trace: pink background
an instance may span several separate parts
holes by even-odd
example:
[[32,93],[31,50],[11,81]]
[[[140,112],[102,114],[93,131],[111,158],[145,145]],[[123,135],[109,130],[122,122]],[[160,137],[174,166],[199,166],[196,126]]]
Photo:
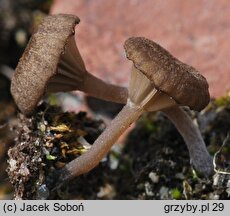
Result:
[[211,95],[216,97],[224,94],[230,87],[230,1],[224,0],[194,0],[190,1],[180,0],[169,0],[165,1],[159,0],[98,0],[94,1],[90,0],[55,0],[50,13],[65,13],[74,14],[80,17],[81,21],[76,30],[76,38],[79,49],[89,71],[110,82],[124,85],[128,84],[131,63],[125,57],[123,46],[124,41],[131,36],[144,36],[157,42],[167,49],[178,58],[184,62],[196,67],[207,79],[209,83]]

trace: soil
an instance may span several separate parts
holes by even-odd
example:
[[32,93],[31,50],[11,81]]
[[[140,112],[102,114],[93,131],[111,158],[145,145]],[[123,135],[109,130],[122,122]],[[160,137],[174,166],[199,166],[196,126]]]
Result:
[[73,113],[63,113],[59,107],[53,106],[43,103],[37,109],[35,113],[32,117],[26,117],[19,113],[17,125],[16,123],[12,129],[16,132],[15,146],[8,151],[9,158],[8,161],[9,166],[7,170],[10,181],[14,186],[15,190],[15,199],[44,199],[48,197],[48,193],[45,197],[44,192],[46,186],[46,177],[56,169],[61,169],[64,165],[82,154],[91,147],[86,142],[92,143],[105,127],[104,123],[100,120],[93,120],[87,117],[85,112],[81,112],[77,114]]
[[12,131],[10,131],[8,123],[9,119],[13,119],[15,117],[16,113],[16,107],[11,97],[9,92],[10,82],[7,78],[0,74],[0,199],[8,198],[8,195],[12,192],[12,188],[7,178],[7,174],[5,170],[6,170],[7,166],[6,160],[7,156],[7,152],[10,146],[11,146],[15,143],[13,141],[14,137]]
[[[200,176],[190,167],[188,152],[182,139],[176,129],[169,120],[160,113],[144,115],[138,122],[127,138],[126,142],[123,149],[114,149],[107,158],[107,162],[100,163],[102,167],[97,168],[88,174],[78,178],[73,182],[80,187],[77,188],[78,198],[91,199],[229,199],[229,175],[216,173],[213,177],[207,179]],[[229,117],[230,113],[229,96],[227,96],[211,103],[208,108],[201,113],[191,113],[191,117],[201,125],[201,130],[206,143],[211,154],[214,155],[226,139],[225,150],[218,155],[219,160],[217,164],[217,169],[222,170],[229,171],[229,158],[230,143],[226,140],[230,125]],[[95,179],[100,178],[99,182],[95,186]],[[114,168],[114,160],[118,163]],[[83,186],[85,181],[89,187]],[[74,192],[73,188],[71,188],[70,192]]]
[[11,148],[9,152],[9,161],[8,173],[15,190],[15,198],[20,199],[39,199],[43,198],[54,199],[228,199],[230,192],[230,162],[229,158],[230,146],[230,140],[227,136],[230,125],[230,100],[229,96],[212,101],[206,109],[199,113],[187,111],[193,120],[198,123],[210,153],[215,156],[216,171],[214,176],[207,178],[200,176],[190,165],[188,152],[182,138],[170,121],[161,112],[146,114],[140,118],[136,125],[127,138],[126,143],[122,146],[116,145],[102,162],[93,170],[87,174],[78,177],[51,193],[46,184],[46,177],[56,169],[60,169],[69,161],[85,152],[88,148],[77,138],[84,137],[90,144],[95,140],[105,127],[102,121],[88,118],[85,113],[63,113],[60,108],[43,104],[39,106],[35,115],[31,118],[27,118],[20,114],[20,120],[15,129],[18,134],[15,147]]
[[[19,113],[10,94],[10,80],[0,73],[0,184],[0,199],[7,199],[139,199],[229,199],[230,191],[230,142],[228,136],[230,125],[230,94],[212,101],[206,109],[199,113],[193,112],[187,110],[194,122],[198,124],[210,152],[214,157],[215,169],[215,175],[207,179],[201,176],[191,167],[188,152],[182,138],[170,121],[160,112],[143,115],[129,134],[123,145],[115,145],[110,152],[97,167],[87,174],[78,177],[54,191],[49,190],[46,184],[48,174],[60,169],[72,159],[81,155],[90,147],[84,143],[84,139],[90,143],[94,141],[104,129],[105,125],[102,120],[90,117],[85,113],[64,112],[60,107],[42,103],[31,118],[26,117]],[[39,6],[41,13],[37,13],[38,5],[25,6],[24,2],[28,5],[29,0],[17,1],[19,7],[6,8],[7,16],[2,16],[0,21],[4,23],[0,32],[0,63],[14,68],[31,32],[34,23],[28,24],[28,21],[36,21],[33,17],[38,17],[49,10]],[[121,105],[107,104],[100,104],[97,100],[87,99],[88,104],[95,112],[112,117],[121,109]],[[18,21],[7,29],[5,17]],[[14,9],[25,15],[15,17]],[[18,34],[24,37],[13,37]],[[44,1],[39,1],[43,6]],[[15,1],[9,1],[12,5]],[[26,24],[21,24],[24,20]],[[8,172],[7,177],[6,168]]]
[[8,199],[12,198],[12,187],[7,177],[6,168],[7,152],[10,146],[14,145],[14,131],[10,130],[9,125],[17,122],[16,116],[17,110],[16,106],[10,94],[10,82],[9,78],[12,76],[13,70],[16,66],[24,50],[33,29],[39,22],[44,15],[49,12],[51,1],[49,0],[41,0],[37,1],[31,0],[20,0],[16,1],[12,0],[1,0],[0,3],[0,147],[0,199]]

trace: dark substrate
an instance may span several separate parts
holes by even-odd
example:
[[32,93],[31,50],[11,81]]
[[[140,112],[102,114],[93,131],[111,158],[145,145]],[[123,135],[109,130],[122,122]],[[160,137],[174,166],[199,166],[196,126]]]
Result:
[[[230,183],[229,179],[230,175],[217,173],[208,179],[204,178],[194,171],[190,165],[188,152],[183,140],[180,135],[172,124],[161,112],[154,114],[146,114],[139,120],[136,126],[129,135],[123,148],[119,145],[115,146],[107,157],[101,162],[99,166],[87,174],[77,177],[69,183],[64,185],[56,191],[49,194],[49,199],[228,199]],[[34,119],[37,124],[31,127],[31,120],[25,120],[21,115],[21,124],[19,128],[26,128],[24,124],[30,125],[30,136],[26,138],[20,134],[17,145],[21,146],[19,143],[27,141],[29,148],[34,151],[34,144],[39,137],[40,144],[39,150],[43,165],[33,164],[36,169],[30,180],[26,180],[26,187],[23,188],[23,193],[19,197],[27,199],[38,198],[33,181],[40,175],[37,167],[41,166],[44,179],[50,171],[59,168],[53,164],[57,162],[65,163],[82,154],[69,155],[64,161],[60,153],[52,154],[52,148],[48,149],[55,158],[47,158],[43,148],[47,140],[46,132],[51,133],[52,137],[56,134],[66,133],[66,131],[52,132],[52,130],[46,130],[42,135],[38,126],[42,115],[47,122],[46,127],[55,126],[53,124],[57,116],[65,115],[56,126],[65,124],[73,131],[81,125],[81,131],[86,131],[88,137],[83,134],[88,142],[92,143],[101,132],[104,127],[103,122],[89,118],[85,114],[62,113],[60,109],[51,107],[52,112],[47,111],[47,109],[40,110]],[[194,120],[194,122],[199,124],[203,136],[208,146],[209,152],[213,155],[219,150],[225,140],[225,145],[222,150],[217,156],[216,165],[216,169],[227,173],[229,170],[229,147],[230,142],[226,139],[230,126],[230,107],[228,104],[229,100],[228,96],[211,103],[202,113],[188,112]],[[10,179],[14,184],[18,195],[18,183],[21,176],[17,176],[14,172]],[[85,122],[91,122],[91,128],[85,126]],[[15,156],[10,150],[10,156],[16,160]],[[16,153],[20,152],[20,147],[16,147]],[[44,186],[45,179],[38,184]],[[82,122],[77,119],[83,114]],[[70,137],[64,142],[71,143]],[[53,142],[60,145],[60,140]],[[33,160],[32,155],[30,151],[30,160]],[[88,136],[93,130],[95,133]],[[21,151],[25,154],[25,150]]]

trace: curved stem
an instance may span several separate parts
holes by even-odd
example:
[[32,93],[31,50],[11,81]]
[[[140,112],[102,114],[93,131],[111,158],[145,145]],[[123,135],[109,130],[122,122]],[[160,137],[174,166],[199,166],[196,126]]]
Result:
[[190,117],[181,108],[177,106],[175,106],[162,110],[163,112],[173,123],[182,136],[186,144],[189,151],[191,162],[196,170],[206,176],[210,176],[214,172],[212,158],[208,152],[205,144],[199,130],[194,124]]
[[63,182],[77,176],[87,172],[94,168],[105,156],[122,133],[134,122],[138,119],[143,112],[143,109],[139,108],[131,103],[128,103],[118,114],[111,122],[110,124],[94,143],[90,149],[85,153],[79,157],[75,159],[66,165],[62,170],[59,178],[59,182]]
[[84,81],[81,81],[75,80],[79,78],[76,75],[76,79],[70,78],[71,77],[63,74],[65,73],[62,73],[50,79],[49,83],[48,83],[46,91],[48,92],[73,91],[78,90],[88,94],[91,96],[104,100],[110,101],[112,102],[125,104],[127,102],[128,94],[128,89],[125,87],[123,87],[107,83],[104,81],[96,77],[89,73],[87,73],[84,79]]
[[96,77],[89,73],[88,73],[85,78],[84,84],[81,90],[88,94],[97,98],[113,102],[126,104],[128,96],[128,92],[127,88],[107,83],[104,81]]

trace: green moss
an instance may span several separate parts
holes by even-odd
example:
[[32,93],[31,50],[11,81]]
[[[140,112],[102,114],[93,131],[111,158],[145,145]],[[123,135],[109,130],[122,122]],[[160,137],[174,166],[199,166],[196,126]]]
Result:
[[179,198],[180,200],[182,195],[179,189],[177,188],[173,188],[170,193],[171,193],[172,198],[178,200]]
[[55,94],[49,94],[48,97],[48,103],[52,106],[58,106],[59,104],[58,98],[57,98]]
[[49,160],[54,160],[58,157],[56,157],[52,155],[48,154],[47,156],[46,154],[46,159]]
[[146,116],[143,116],[140,121],[140,123],[142,126],[145,131],[146,129],[146,131],[151,133],[156,132],[158,131],[158,127],[157,126],[152,119],[148,118],[147,114]]
[[214,101],[215,105],[218,105],[216,106],[222,107],[230,105],[230,91],[224,96],[219,98]]
[[125,157],[124,155],[123,161],[124,162],[119,164],[119,169],[122,171],[127,173],[131,171],[132,169],[133,162],[133,158],[132,158],[127,155]]
[[213,144],[214,145],[209,145],[207,148],[209,153],[212,155],[214,155],[219,149],[219,145]]

